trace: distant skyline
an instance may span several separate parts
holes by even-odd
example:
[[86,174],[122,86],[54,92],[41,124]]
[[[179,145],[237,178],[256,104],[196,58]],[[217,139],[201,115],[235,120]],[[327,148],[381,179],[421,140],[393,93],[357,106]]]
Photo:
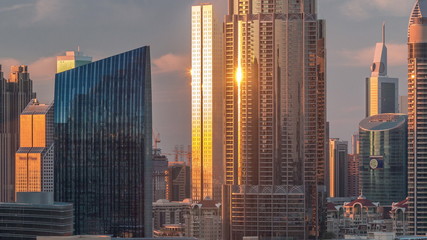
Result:
[[[0,62],[7,78],[9,65],[28,64],[35,91],[42,102],[51,102],[53,98],[54,77],[56,66],[56,56],[62,55],[68,50],[77,50],[78,45],[85,55],[92,56],[96,60],[144,45],[151,45],[153,82],[153,124],[154,132],[160,132],[162,142],[159,146],[167,153],[172,153],[175,144],[186,145],[191,144],[191,94],[190,77],[188,73],[191,63],[191,6],[203,1],[185,0],[105,0],[101,2],[93,0],[1,0],[0,5]],[[365,108],[365,78],[370,76],[370,66],[373,60],[375,43],[381,41],[381,24],[386,21],[386,38],[389,55],[388,76],[399,77],[401,96],[407,93],[406,67],[407,55],[406,39],[409,15],[415,0],[320,0],[318,8],[319,17],[327,21],[328,86],[328,119],[330,123],[330,136],[350,140],[352,132],[357,131],[358,123],[364,118]],[[227,0],[212,0],[221,21],[226,13]]]

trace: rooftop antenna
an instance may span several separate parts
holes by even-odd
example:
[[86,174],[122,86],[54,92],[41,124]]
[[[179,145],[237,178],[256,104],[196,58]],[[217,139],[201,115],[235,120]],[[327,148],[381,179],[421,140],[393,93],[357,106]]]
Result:
[[80,51],[80,46],[78,44],[78,49],[77,49],[79,53]]

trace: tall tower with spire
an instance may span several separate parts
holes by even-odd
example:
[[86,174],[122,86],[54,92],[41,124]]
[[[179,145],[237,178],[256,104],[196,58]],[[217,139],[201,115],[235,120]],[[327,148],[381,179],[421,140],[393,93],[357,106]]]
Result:
[[388,77],[387,72],[388,68],[387,63],[387,49],[385,41],[385,24],[383,24],[382,31],[382,42],[377,43],[373,62],[371,66],[371,77],[366,78],[366,117],[384,113],[398,113],[398,78],[392,78]]
[[408,35],[408,195],[409,199],[408,210],[408,215],[409,233],[416,235],[427,235],[427,142],[427,104],[427,8],[427,0],[417,0],[414,6],[409,20]]

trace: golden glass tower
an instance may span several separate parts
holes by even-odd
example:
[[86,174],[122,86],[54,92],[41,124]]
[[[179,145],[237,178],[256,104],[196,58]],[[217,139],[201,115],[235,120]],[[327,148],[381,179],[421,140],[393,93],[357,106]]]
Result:
[[84,56],[83,52],[80,52],[80,48],[78,51],[66,51],[66,55],[64,56],[58,56],[57,59],[57,73],[63,72],[72,69],[92,62],[92,57]]
[[53,166],[54,149],[53,142],[53,134],[54,130],[53,121],[53,105],[40,104],[37,99],[33,99],[22,112],[20,116],[20,147],[16,153],[15,176],[15,192],[53,192],[54,181]]
[[223,164],[222,157],[222,145],[223,141],[222,136],[222,83],[223,81],[221,63],[222,54],[221,45],[221,38],[216,23],[212,4],[200,4],[202,5],[192,6],[192,108],[192,199],[199,202],[207,197],[220,201],[221,197],[222,173],[222,168]]

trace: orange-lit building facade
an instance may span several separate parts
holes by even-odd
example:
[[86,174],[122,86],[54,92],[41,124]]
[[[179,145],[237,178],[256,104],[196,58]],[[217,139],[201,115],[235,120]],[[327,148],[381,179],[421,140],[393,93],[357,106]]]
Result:
[[20,147],[16,153],[15,162],[15,192],[53,192],[54,181],[53,166],[54,149],[53,140],[54,127],[53,124],[53,105],[40,104],[37,99],[33,99],[23,111],[20,116]]
[[192,76],[192,199],[195,201],[200,201],[208,197],[219,202],[221,201],[221,188],[223,181],[223,137],[222,110],[223,100],[222,96],[223,88],[221,37],[215,18],[215,13],[211,4],[200,4],[202,5],[192,6],[192,68],[191,72]]

